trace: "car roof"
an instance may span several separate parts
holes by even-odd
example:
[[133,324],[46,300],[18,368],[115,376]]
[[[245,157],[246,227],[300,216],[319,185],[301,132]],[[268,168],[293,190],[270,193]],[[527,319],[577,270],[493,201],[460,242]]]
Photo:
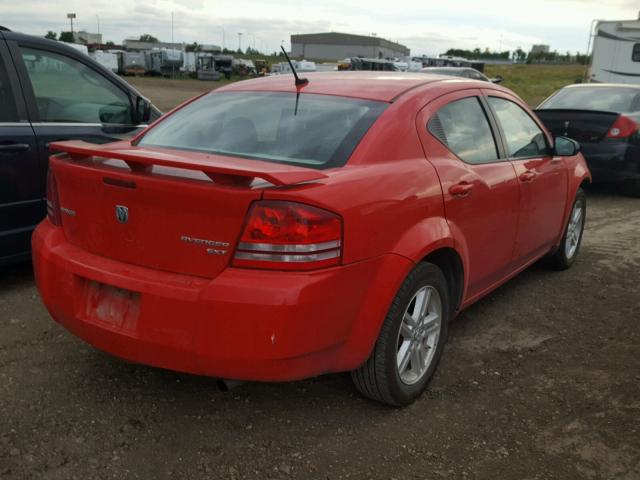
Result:
[[640,85],[634,84],[610,83],[583,83],[579,84],[575,84],[569,85],[562,88],[598,88],[607,87],[612,88],[610,87],[617,88],[631,88],[640,89]]
[[49,47],[49,49],[57,50],[72,54],[72,56],[83,55],[82,53],[65,43],[60,41],[46,38],[39,36],[31,35],[7,30],[2,33],[7,40],[24,41],[28,41],[33,44],[44,47]]
[[[312,93],[365,99],[377,101],[391,102],[406,92],[420,86],[431,84],[447,82],[461,82],[453,77],[442,75],[434,75],[422,73],[412,73],[385,71],[345,71],[339,72],[298,73],[300,77],[307,78],[310,82],[300,89],[305,93]],[[296,92],[293,74],[283,74],[232,83],[215,90],[219,92],[246,91]]]
[[477,70],[471,67],[464,67],[442,66],[428,66],[430,67],[426,67],[422,68],[422,71],[437,70],[457,71],[468,70]]

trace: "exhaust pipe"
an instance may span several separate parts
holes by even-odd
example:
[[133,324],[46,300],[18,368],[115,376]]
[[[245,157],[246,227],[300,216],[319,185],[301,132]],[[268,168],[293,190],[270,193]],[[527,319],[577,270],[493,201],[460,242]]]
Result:
[[218,387],[222,392],[227,392],[241,385],[246,382],[240,380],[226,379],[220,379],[217,381]]

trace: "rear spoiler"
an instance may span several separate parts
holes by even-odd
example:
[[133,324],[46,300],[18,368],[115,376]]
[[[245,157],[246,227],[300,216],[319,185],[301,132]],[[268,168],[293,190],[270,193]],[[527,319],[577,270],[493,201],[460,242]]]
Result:
[[163,148],[150,148],[133,146],[127,141],[101,145],[93,144],[82,141],[67,141],[50,143],[48,148],[53,152],[62,152],[77,160],[89,157],[96,157],[123,160],[133,172],[141,172],[150,171],[153,165],[200,171],[216,182],[228,184],[248,183],[254,178],[260,178],[274,185],[280,186],[291,185],[328,178],[326,174],[314,169],[264,161],[218,155],[199,152],[183,151],[175,151]]

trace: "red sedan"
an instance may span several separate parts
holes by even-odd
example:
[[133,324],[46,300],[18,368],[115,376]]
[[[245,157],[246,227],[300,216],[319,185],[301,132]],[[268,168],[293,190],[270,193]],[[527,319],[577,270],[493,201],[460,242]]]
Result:
[[125,359],[164,368],[234,380],[282,381],[350,370],[357,389],[368,397],[392,405],[408,404],[421,394],[436,369],[453,316],[544,256],[557,268],[569,268],[576,258],[585,221],[586,199],[581,187],[591,176],[574,140],[553,138],[526,105],[508,89],[483,82],[422,74],[346,72],[309,75],[309,83],[295,86],[291,77],[282,76],[235,83],[193,100],[165,116],[132,141],[101,145],[67,141],[50,146],[61,153],[51,156],[48,183],[48,216],[32,237],[37,286],[53,318],[90,344]]

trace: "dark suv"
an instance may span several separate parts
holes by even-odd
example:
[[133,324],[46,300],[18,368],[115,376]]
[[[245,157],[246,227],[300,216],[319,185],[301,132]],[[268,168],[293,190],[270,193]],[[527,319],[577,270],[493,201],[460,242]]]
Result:
[[83,53],[63,43],[12,32],[0,26],[0,265],[29,257],[31,232],[46,214],[45,190],[49,142],[67,139],[80,139],[96,143],[104,143],[131,136],[161,115],[160,111],[127,83]]

